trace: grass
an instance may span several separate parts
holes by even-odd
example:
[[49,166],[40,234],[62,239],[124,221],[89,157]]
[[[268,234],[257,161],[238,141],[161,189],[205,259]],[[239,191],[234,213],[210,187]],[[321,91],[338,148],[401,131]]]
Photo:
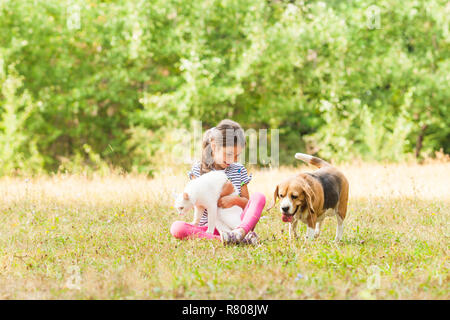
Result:
[[[5,299],[449,299],[449,264],[450,162],[421,165],[377,165],[365,164],[340,167],[350,181],[350,200],[342,244],[333,243],[336,223],[334,219],[325,220],[320,238],[312,242],[287,241],[288,225],[282,222],[276,210],[265,212],[255,230],[263,241],[259,247],[243,246],[223,247],[219,242],[203,240],[179,241],[170,236],[169,230],[171,223],[180,218],[172,207],[172,189],[181,190],[186,180],[185,171],[166,170],[152,180],[137,176],[88,177],[71,175],[58,175],[47,177],[0,179],[0,298]],[[262,191],[267,197],[267,204],[271,203],[275,183],[300,170],[308,171],[314,169],[304,167],[254,171],[254,177],[249,186],[250,191]],[[307,227],[300,225],[300,234],[304,235]]]

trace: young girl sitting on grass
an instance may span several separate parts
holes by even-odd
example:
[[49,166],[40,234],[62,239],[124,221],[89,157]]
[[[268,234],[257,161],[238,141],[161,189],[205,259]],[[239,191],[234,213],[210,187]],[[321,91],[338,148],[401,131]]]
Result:
[[175,221],[172,225],[170,229],[171,234],[178,239],[195,238],[220,239],[225,244],[229,244],[242,242],[245,243],[256,244],[258,240],[257,234],[253,231],[260,217],[266,201],[265,197],[262,193],[256,192],[250,198],[247,185],[252,179],[251,175],[249,176],[245,167],[236,161],[241,152],[245,147],[245,137],[244,132],[239,124],[229,119],[224,119],[217,126],[208,130],[203,137],[202,149],[202,159],[201,163],[194,164],[192,168],[188,173],[190,179],[194,179],[212,170],[224,170],[226,175],[238,192],[239,196],[230,195],[234,190],[224,190],[221,195],[218,202],[218,207],[227,208],[237,205],[244,209],[241,215],[241,224],[233,230],[229,232],[224,232],[220,235],[216,228],[213,234],[207,233],[207,228],[208,214],[206,208],[198,226],[182,221]]

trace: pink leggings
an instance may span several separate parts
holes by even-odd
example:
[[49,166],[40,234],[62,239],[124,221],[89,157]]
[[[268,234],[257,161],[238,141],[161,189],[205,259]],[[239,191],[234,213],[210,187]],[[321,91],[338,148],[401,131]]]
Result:
[[[247,233],[255,228],[255,226],[259,220],[266,201],[265,196],[261,193],[255,191],[250,197],[248,202],[241,215],[241,223],[237,228],[243,228]],[[217,229],[214,230],[214,234],[206,233],[207,225],[203,226],[196,226],[183,221],[175,221],[172,225],[170,229],[171,234],[176,238],[180,239],[195,238],[220,239],[220,235]]]

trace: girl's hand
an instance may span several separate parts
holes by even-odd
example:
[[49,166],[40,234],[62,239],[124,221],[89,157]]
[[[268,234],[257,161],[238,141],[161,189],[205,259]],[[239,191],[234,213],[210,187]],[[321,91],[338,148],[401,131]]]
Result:
[[220,198],[219,197],[218,203],[218,207],[225,208],[229,208],[235,205],[235,196],[233,196],[227,195],[229,196],[224,196]]

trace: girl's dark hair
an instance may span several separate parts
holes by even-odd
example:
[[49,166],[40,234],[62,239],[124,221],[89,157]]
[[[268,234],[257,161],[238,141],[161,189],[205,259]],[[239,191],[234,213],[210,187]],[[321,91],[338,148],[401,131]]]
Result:
[[200,170],[200,174],[206,173],[212,170],[214,165],[214,161],[212,152],[211,141],[214,140],[217,145],[221,145],[222,147],[231,146],[238,146],[245,147],[246,142],[244,132],[241,126],[236,122],[229,119],[223,119],[217,126],[212,128],[205,132],[203,137],[202,148],[202,157]]

